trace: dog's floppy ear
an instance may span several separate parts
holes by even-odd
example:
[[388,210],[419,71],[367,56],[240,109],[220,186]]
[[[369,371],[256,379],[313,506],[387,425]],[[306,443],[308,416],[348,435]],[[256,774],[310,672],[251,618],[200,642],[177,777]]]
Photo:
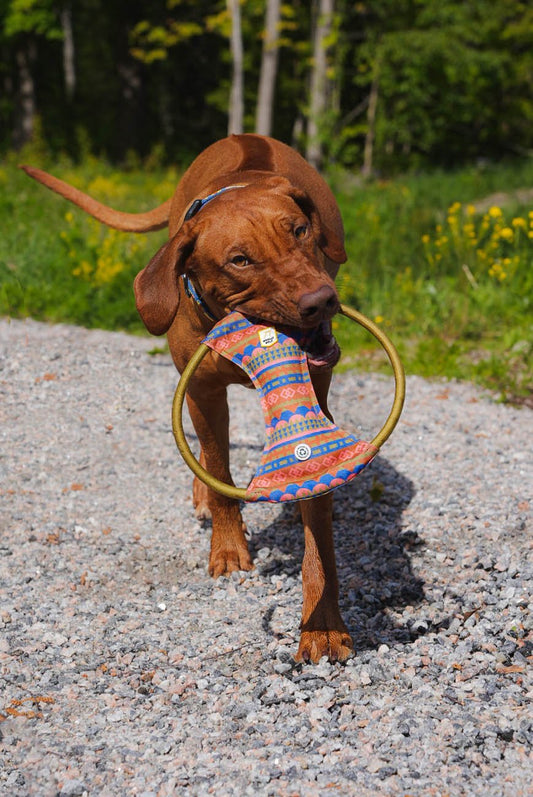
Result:
[[179,305],[179,296],[178,279],[180,274],[184,273],[186,261],[194,247],[194,237],[181,229],[176,235],[163,245],[153,257],[148,264],[136,277],[134,283],[134,289],[137,309],[146,327],[151,334],[158,335],[164,334],[172,324]]

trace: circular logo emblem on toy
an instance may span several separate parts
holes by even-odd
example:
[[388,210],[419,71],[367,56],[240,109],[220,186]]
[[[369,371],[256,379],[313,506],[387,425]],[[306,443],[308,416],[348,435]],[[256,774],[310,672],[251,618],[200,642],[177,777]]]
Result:
[[308,460],[311,456],[312,452],[310,447],[306,444],[302,443],[296,446],[294,452],[295,455],[298,460],[303,461]]

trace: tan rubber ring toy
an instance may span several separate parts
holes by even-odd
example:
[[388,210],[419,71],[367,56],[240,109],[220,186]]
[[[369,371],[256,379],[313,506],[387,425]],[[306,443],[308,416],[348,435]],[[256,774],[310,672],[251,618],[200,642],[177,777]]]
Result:
[[[206,344],[202,343],[191,358],[182,374],[175,393],[172,411],[172,421],[173,431],[177,446],[184,460],[195,475],[209,487],[229,498],[247,501],[247,491],[221,481],[210,474],[194,456],[187,442],[183,428],[182,419],[183,404],[189,382],[204,357],[210,349]],[[341,305],[340,311],[343,315],[364,327],[377,339],[387,354],[393,370],[395,381],[395,394],[391,410],[385,424],[371,442],[378,450],[389,437],[397,424],[403,407],[405,396],[405,373],[397,351],[388,337],[375,323],[357,311],[345,305]]]

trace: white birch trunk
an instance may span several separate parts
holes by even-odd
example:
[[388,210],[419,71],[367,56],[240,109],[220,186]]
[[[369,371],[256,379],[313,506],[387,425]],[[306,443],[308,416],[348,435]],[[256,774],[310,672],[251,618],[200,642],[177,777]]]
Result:
[[63,35],[63,65],[66,95],[69,100],[73,98],[76,86],[75,53],[72,20],[72,9],[70,5],[66,5],[61,10],[60,15],[60,19]]
[[228,134],[241,134],[243,130],[244,106],[243,48],[240,8],[240,4],[239,0],[227,0],[227,5],[231,19],[231,50],[233,66],[228,119]]
[[14,136],[16,148],[21,147],[32,139],[34,131],[36,110],[35,87],[32,71],[32,67],[36,57],[36,49],[35,42],[31,39],[26,39],[24,44],[16,51],[16,61],[18,73],[18,95],[19,113]]
[[280,19],[280,10],[281,4],[280,0],[267,0],[265,33],[264,37],[256,113],[256,133],[263,135],[270,136],[272,132],[274,98],[277,73],[279,46],[278,41],[278,31]]
[[319,0],[318,17],[314,36],[313,55],[313,64],[311,78],[309,116],[307,128],[307,147],[306,156],[308,161],[316,168],[320,168],[322,157],[322,143],[320,137],[320,125],[326,109],[327,99],[327,57],[326,40],[331,31],[334,11],[334,0]]
[[374,75],[371,86],[368,104],[367,117],[368,127],[365,139],[362,173],[363,177],[371,177],[373,166],[373,156],[375,133],[375,125],[378,99],[379,79],[379,65],[376,65]]

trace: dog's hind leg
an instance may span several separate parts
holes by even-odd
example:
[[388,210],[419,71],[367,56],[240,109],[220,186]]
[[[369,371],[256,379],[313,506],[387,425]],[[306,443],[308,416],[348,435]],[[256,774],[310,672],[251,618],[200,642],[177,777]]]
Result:
[[[209,501],[208,497],[209,489],[205,483],[195,476],[193,480],[193,488],[192,492],[193,496],[193,504],[195,511],[196,518],[202,521],[207,520],[211,520],[211,511],[209,508]],[[204,456],[203,449],[200,454],[199,461],[202,467],[206,468],[205,456]]]

